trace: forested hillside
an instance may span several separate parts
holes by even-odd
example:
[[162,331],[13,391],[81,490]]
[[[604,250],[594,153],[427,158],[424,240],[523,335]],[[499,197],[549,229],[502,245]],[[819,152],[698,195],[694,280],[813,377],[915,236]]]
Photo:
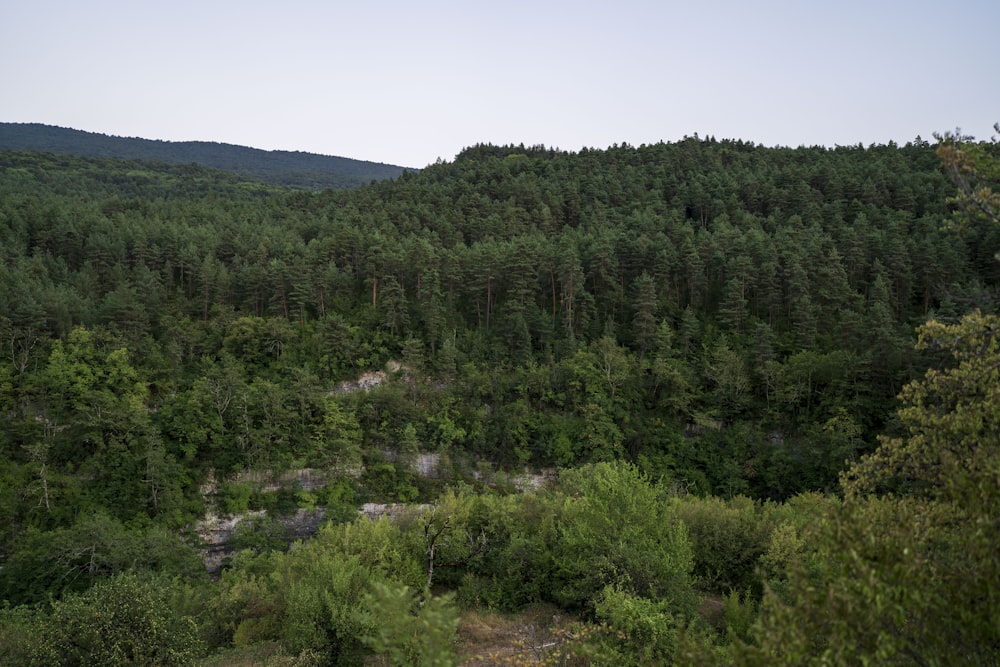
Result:
[[[350,191],[309,192],[266,186],[202,168],[12,151],[0,152],[0,331],[4,356],[0,369],[0,509],[3,552],[0,597],[18,607],[6,616],[8,628],[35,628],[48,643],[26,648],[0,632],[0,647],[13,660],[66,660],[73,650],[56,628],[81,610],[122,599],[169,607],[177,644],[134,662],[184,663],[218,647],[276,641],[292,656],[342,664],[374,651],[407,664],[442,645],[414,646],[414,635],[436,642],[458,623],[454,600],[429,594],[456,591],[462,606],[511,610],[545,602],[594,624],[566,644],[611,665],[639,650],[638,664],[663,664],[681,652],[698,662],[715,643],[746,641],[765,584],[786,593],[797,585],[785,566],[805,561],[819,577],[822,547],[803,546],[803,530],[840,506],[840,474],[887,437],[913,434],[896,396],[942,359],[941,347],[916,346],[916,327],[932,319],[951,324],[976,308],[995,311],[1000,228],[985,224],[954,226],[954,186],[930,144],[790,149],[691,137],[676,143],[566,153],[541,147],[475,146],[449,161]],[[230,511],[325,506],[342,522],[361,501],[423,501],[436,509],[399,522],[330,524],[309,546],[284,555],[264,530],[244,537],[252,548],[219,583],[208,583],[189,544],[193,522],[207,510],[203,484],[220,480],[219,501]],[[268,492],[237,481],[239,472],[321,470],[329,482],[320,490]],[[705,594],[729,594],[725,629],[689,625],[687,641],[677,634]],[[510,496],[501,471],[563,469],[553,490]],[[379,614],[411,620],[397,635],[374,632]],[[347,382],[384,370],[386,381],[365,391],[349,391]],[[421,452],[438,455],[434,478],[418,475],[414,462]],[[346,601],[363,599],[371,616],[351,615]],[[606,541],[628,525],[624,543]]]
[[171,142],[129,137],[120,137],[38,124],[14,123],[0,123],[0,150],[31,150],[92,157],[106,157],[187,165],[194,164],[236,172],[271,184],[310,189],[349,189],[377,180],[397,178],[403,171],[403,167],[341,157],[286,151],[268,151],[229,144],[198,141]]

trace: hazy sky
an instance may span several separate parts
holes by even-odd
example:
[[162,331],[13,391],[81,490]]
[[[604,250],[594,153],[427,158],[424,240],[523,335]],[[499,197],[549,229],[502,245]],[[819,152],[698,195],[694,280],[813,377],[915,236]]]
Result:
[[1000,0],[758,0],[564,2],[388,0],[316,1],[84,1],[8,0],[0,8],[0,122],[37,122],[115,135],[157,139],[218,141],[269,149],[298,150],[419,167],[481,142],[543,144],[568,150],[671,141],[693,134],[792,146],[898,142],[957,128],[986,139],[1000,115]]

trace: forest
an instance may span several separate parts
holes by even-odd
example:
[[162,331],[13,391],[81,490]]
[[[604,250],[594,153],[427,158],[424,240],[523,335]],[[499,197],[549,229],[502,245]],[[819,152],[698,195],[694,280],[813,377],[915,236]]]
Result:
[[376,180],[396,178],[404,171],[404,167],[340,157],[289,151],[269,151],[223,143],[199,141],[165,141],[113,136],[34,123],[0,123],[0,150],[44,151],[67,155],[153,161],[183,165],[196,164],[205,167],[236,172],[245,178],[301,189],[345,189],[354,188]]
[[[308,191],[200,166],[27,151],[0,151],[0,600],[0,661],[5,664],[402,665],[706,665],[995,664],[1000,648],[1000,576],[994,547],[1000,537],[1000,349],[997,314],[1000,154],[996,143],[950,134],[900,145],[783,148],[694,136],[672,143],[565,152],[540,146],[472,146],[449,161],[349,190]],[[207,572],[198,523],[208,514],[243,518],[221,572]],[[515,645],[471,651],[476,623],[531,617],[539,632]],[[319,510],[325,518],[313,537],[293,543],[280,517]],[[363,503],[393,503],[393,517],[359,517]],[[317,484],[274,483],[314,473]],[[528,473],[544,481],[526,489]]]

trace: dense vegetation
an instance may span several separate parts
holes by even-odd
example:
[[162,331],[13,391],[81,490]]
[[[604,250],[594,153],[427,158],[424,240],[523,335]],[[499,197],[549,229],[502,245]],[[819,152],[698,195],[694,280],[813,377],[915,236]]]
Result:
[[221,143],[192,141],[178,142],[159,141],[129,137],[119,137],[39,124],[0,123],[0,150],[45,151],[62,154],[150,161],[184,165],[195,164],[207,167],[232,171],[270,184],[309,189],[349,189],[377,180],[397,178],[403,171],[403,167],[341,157],[286,151],[269,151]]
[[[3,553],[0,588],[7,603],[0,652],[8,661],[185,663],[221,647],[277,645],[291,661],[347,664],[375,651],[395,664],[448,664],[460,607],[513,611],[544,602],[582,622],[560,645],[577,659],[609,664],[728,661],[839,664],[869,653],[891,663],[917,651],[932,664],[959,645],[965,662],[983,662],[998,645],[977,609],[996,614],[996,569],[984,566],[996,533],[995,452],[980,449],[996,419],[995,317],[965,313],[995,310],[1000,234],[990,223],[948,227],[990,207],[991,145],[942,144],[940,152],[972,188],[958,196],[931,144],[788,149],[694,137],[677,143],[565,153],[538,147],[475,146],[448,162],[349,192],[279,190],[203,169],[25,152],[0,153],[0,212],[3,260],[0,289]],[[331,520],[311,541],[286,554],[265,518],[218,582],[209,582],[191,547],[191,527],[209,502],[231,511],[326,506]],[[323,489],[265,491],[234,476],[242,471],[323,470],[330,482]],[[350,521],[352,505],[367,500],[432,502],[393,521]],[[562,468],[550,488],[515,494],[503,471]],[[724,615],[714,626],[695,612],[703,595],[725,595]],[[931,371],[946,364],[941,350],[985,364],[980,373]],[[347,383],[384,368],[388,381],[364,391],[349,391]],[[420,476],[412,465],[419,453],[437,454],[437,475]],[[915,647],[908,639],[945,626],[956,634]],[[223,481],[217,499],[200,492],[209,478]],[[946,626],[936,611],[969,605]],[[884,541],[867,542],[873,525],[884,527]]]

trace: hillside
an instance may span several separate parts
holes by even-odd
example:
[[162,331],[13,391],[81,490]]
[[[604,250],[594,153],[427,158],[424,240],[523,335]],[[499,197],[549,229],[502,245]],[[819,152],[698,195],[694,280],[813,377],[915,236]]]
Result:
[[93,157],[107,157],[181,164],[194,164],[231,171],[272,184],[309,189],[350,189],[376,180],[395,179],[404,171],[402,167],[347,158],[301,152],[269,151],[229,144],[197,141],[175,142],[113,136],[39,124],[0,123],[0,149],[33,150]]
[[[961,211],[992,212],[993,191],[977,183],[997,171],[993,146],[950,147],[969,189],[958,196],[940,163],[949,152],[926,144],[790,149],[691,137],[678,142],[571,152],[524,146],[473,146],[450,161],[350,190],[314,192],[263,184],[203,166],[7,150],[0,160],[0,664],[129,664],[116,652],[130,646],[133,664],[183,664],[276,652],[298,664],[359,664],[377,654],[396,664],[453,665],[456,630],[482,649],[480,664],[512,664],[532,652],[541,664],[813,664],[801,657],[841,648],[862,655],[930,655],[924,664],[995,663],[1000,601],[982,594],[997,589],[998,349],[999,228]],[[497,647],[486,610],[525,613],[545,608],[538,629]],[[222,526],[234,555],[211,582],[198,552]],[[291,518],[324,518],[314,537],[290,550]],[[359,507],[393,503],[393,519],[359,519]],[[739,641],[761,650],[758,662],[724,658]],[[541,473],[538,489],[517,484],[524,472]]]

